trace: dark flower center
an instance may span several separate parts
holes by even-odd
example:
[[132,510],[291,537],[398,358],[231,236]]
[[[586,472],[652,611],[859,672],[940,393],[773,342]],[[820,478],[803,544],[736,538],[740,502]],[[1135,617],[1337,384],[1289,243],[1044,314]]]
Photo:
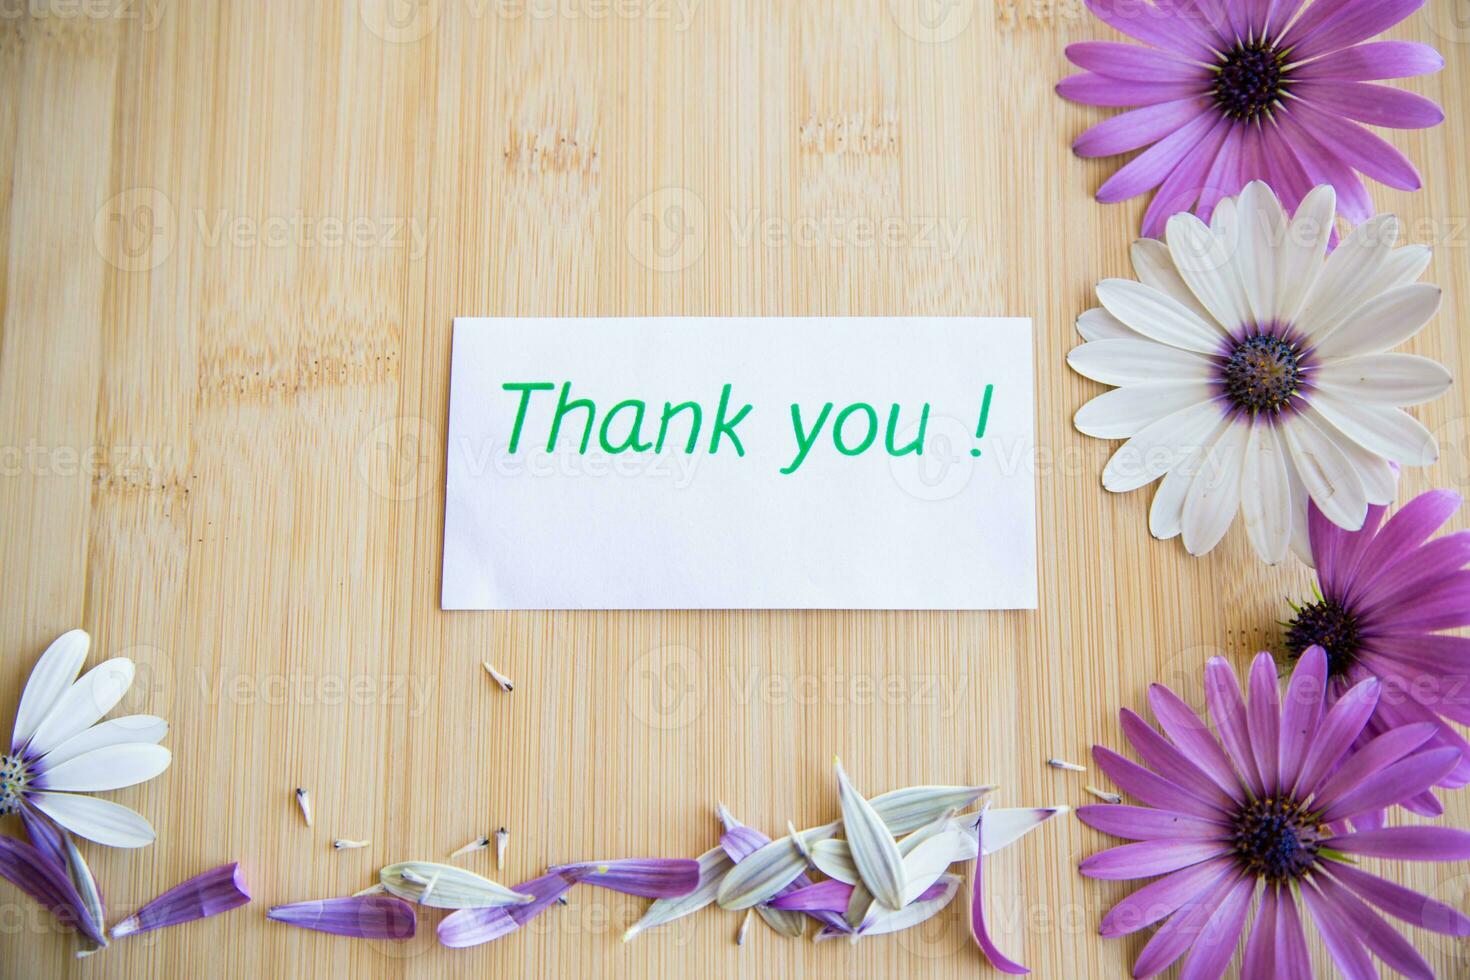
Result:
[[32,776],[29,766],[21,757],[0,754],[0,816],[7,815],[18,811]]
[[1279,100],[1285,80],[1284,57],[1271,43],[1265,41],[1241,42],[1225,56],[1217,71],[1213,94],[1217,107],[1229,117],[1247,121],[1253,120],[1265,113]]
[[1293,662],[1311,646],[1315,645],[1323,647],[1327,657],[1329,676],[1339,676],[1345,674],[1356,658],[1361,644],[1361,630],[1355,613],[1334,601],[1325,599],[1300,608],[1287,626],[1286,643]]
[[1314,822],[1299,802],[1288,798],[1274,796],[1248,802],[1236,817],[1233,841],[1238,859],[1246,872],[1276,883],[1283,883],[1300,878],[1315,865],[1320,842],[1331,832]]
[[1225,393],[1238,408],[1253,414],[1266,413],[1274,415],[1284,410],[1302,386],[1304,375],[1300,354],[1295,346],[1282,338],[1269,334],[1259,334],[1238,342],[1224,360],[1223,379]]

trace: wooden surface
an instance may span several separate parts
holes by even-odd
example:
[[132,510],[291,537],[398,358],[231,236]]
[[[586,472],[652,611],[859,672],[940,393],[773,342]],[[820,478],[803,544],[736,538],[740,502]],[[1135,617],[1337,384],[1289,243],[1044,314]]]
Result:
[[[245,866],[257,903],[221,918],[132,940],[77,964],[66,940],[10,886],[0,887],[0,976],[342,975],[907,976],[993,976],[965,937],[963,899],[928,930],[858,944],[782,941],[757,923],[743,949],[732,944],[739,916],[711,910],[624,946],[617,938],[644,903],[588,888],[522,935],[468,952],[436,948],[430,927],[404,947],[350,941],[267,923],[267,905],[356,891],[388,860],[438,857],[501,823],[514,832],[506,871],[482,854],[465,863],[512,883],[556,860],[650,854],[692,857],[715,842],[714,801],[770,831],[833,816],[832,753],[872,792],[914,782],[995,781],[1000,805],[1087,802],[1083,779],[1045,769],[1048,754],[1081,759],[1095,740],[1120,745],[1115,715],[1161,678],[1200,702],[1199,667],[1215,651],[1244,666],[1309,578],[1256,564],[1240,527],[1205,561],[1147,536],[1148,492],[1109,497],[1098,478],[1110,446],[1075,434],[1070,415],[1099,388],[1069,373],[1063,359],[1096,279],[1122,274],[1142,205],[1100,207],[1089,196],[1116,163],[1075,160],[1068,142],[1099,114],[1054,96],[1067,41],[1112,35],[1069,2],[958,0],[915,19],[928,0],[544,0],[367,0],[345,3],[26,0],[0,7],[0,446],[1,713],[11,715],[26,671],[53,635],[79,624],[95,635],[93,659],[127,653],[142,669],[128,708],[167,715],[175,763],[163,778],[114,796],[150,817],[161,839],[139,852],[89,850],[115,917],[188,875],[233,858]],[[445,614],[438,609],[450,324],[456,314],[984,314],[1034,315],[1039,372],[1041,611],[1028,614],[769,613]],[[1375,195],[1439,250],[1429,276],[1446,287],[1445,310],[1412,347],[1470,375],[1467,253],[1470,51],[1462,4],[1433,0],[1398,36],[1437,43],[1449,68],[1411,85],[1446,106],[1447,126],[1393,137],[1423,168],[1426,190]],[[1122,976],[1144,939],[1098,940],[1098,918],[1127,888],[1082,880],[1074,865],[1104,841],[1069,816],[1001,855],[988,875],[999,942],[1043,977]],[[1406,489],[1470,484],[1465,385],[1419,413],[1445,447],[1438,467],[1408,475]],[[1466,907],[1464,867],[1411,870],[1403,880]],[[1445,976],[1470,970],[1466,946],[1426,935],[1414,937]],[[315,794],[317,828],[303,828],[290,794],[300,784]],[[480,671],[489,656],[519,682],[506,697]],[[860,218],[888,221],[883,243],[858,240]],[[364,851],[333,853],[335,835],[372,839]],[[1470,825],[1470,794],[1458,794],[1447,819]]]

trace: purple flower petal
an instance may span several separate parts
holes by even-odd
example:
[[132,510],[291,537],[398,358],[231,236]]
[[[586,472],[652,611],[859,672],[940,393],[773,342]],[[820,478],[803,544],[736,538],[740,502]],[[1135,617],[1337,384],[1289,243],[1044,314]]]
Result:
[[1419,753],[1385,767],[1336,799],[1324,798],[1317,802],[1327,805],[1320,818],[1328,823],[1351,818],[1360,814],[1392,805],[1429,788],[1454,769],[1460,760],[1460,751],[1454,748],[1442,748]]
[[689,859],[620,859],[609,861],[582,862],[549,868],[547,874],[556,873],[570,876],[589,884],[628,894],[650,898],[674,898],[686,895],[699,886],[699,862]]
[[1399,129],[1427,128],[1436,126],[1444,121],[1444,113],[1436,103],[1415,93],[1377,84],[1361,82],[1301,82],[1293,86],[1294,95],[1327,111],[1370,125]]
[[1087,130],[1073,144],[1073,151],[1083,158],[1104,157],[1130,152],[1152,144],[1162,139],[1208,110],[1209,104],[1205,99],[1195,97],[1136,109],[1109,118]]
[[147,903],[130,916],[116,924],[110,932],[114,939],[216,915],[249,903],[251,899],[237,863],[230,863],[200,874],[170,889]]
[[0,874],[47,908],[62,924],[75,929],[101,947],[108,942],[86,912],[83,901],[62,866],[47,858],[43,852],[28,843],[6,836],[0,836]]
[[1234,128],[1230,120],[1221,117],[1204,137],[1177,163],[1159,186],[1144,216],[1143,233],[1146,237],[1162,238],[1167,220],[1175,213],[1188,210],[1200,197],[1210,170],[1220,151],[1223,143]]
[[1154,881],[1131,893],[1115,904],[1102,921],[1099,934],[1107,938],[1114,938],[1136,932],[1169,916],[1185,905],[1207,893],[1234,870],[1234,857],[1222,857],[1187,868]]
[[1144,106],[1205,95],[1206,86],[1198,82],[1174,83],[1131,82],[1107,77],[1091,72],[1081,72],[1063,79],[1056,87],[1056,91],[1064,98],[1077,103],[1102,107],[1125,107]]
[[1470,918],[1448,905],[1340,862],[1329,862],[1324,865],[1327,873],[1382,910],[1412,925],[1442,934],[1461,937],[1470,936]]
[[1065,50],[1066,57],[1078,67],[1110,78],[1127,81],[1156,82],[1194,82],[1201,85],[1209,85],[1209,71],[1201,65],[1152,49],[1125,43],[1102,41],[1084,41],[1068,45]]
[[826,911],[843,913],[847,910],[853,889],[852,885],[833,879],[783,892],[769,902],[771,908],[796,911]]
[[1238,871],[1232,871],[1210,890],[1200,894],[1199,901],[1186,905],[1172,915],[1154,934],[1146,944],[1135,962],[1134,976],[1140,978],[1151,977],[1166,969],[1188,950],[1216,911],[1237,888],[1254,886],[1254,881]]
[[1078,870],[1085,876],[1107,880],[1128,880],[1166,874],[1201,863],[1229,852],[1233,846],[1226,840],[1161,840],[1122,845],[1090,856],[1081,862]]
[[[1029,969],[1005,956],[989,936],[984,913],[983,866],[985,856],[983,847],[977,852],[973,872],[971,915],[971,925],[972,935],[976,942],[993,966],[1001,972],[1013,975],[1028,974]],[[984,816],[983,812],[976,820],[977,839],[984,840],[983,826]]]
[[66,862],[66,850],[57,827],[43,814],[29,806],[23,806],[20,811],[21,818],[31,843],[48,859],[58,865],[64,866]]
[[1217,128],[1218,119],[1208,114],[1202,114],[1191,122],[1181,127],[1136,157],[1110,177],[1097,191],[1096,198],[1100,203],[1117,203],[1140,195],[1161,185],[1187,155],[1191,154],[1212,131]]
[[1203,719],[1188,705],[1168,688],[1159,684],[1152,684],[1148,693],[1149,704],[1164,733],[1199,766],[1225,792],[1238,803],[1245,799],[1239,779],[1229,759]]
[[1370,956],[1353,930],[1342,921],[1334,907],[1324,898],[1311,881],[1304,880],[1300,882],[1299,891],[1313,919],[1322,935],[1330,955],[1339,968],[1349,980],[1377,980],[1378,974]]
[[1221,811],[1169,781],[1102,746],[1094,746],[1093,759],[1107,776],[1124,791],[1153,807],[1186,813],[1206,819],[1217,819]]
[[1088,805],[1077,809],[1077,815],[1085,824],[1105,833],[1132,840],[1192,839],[1199,840],[1228,838],[1232,833],[1232,826],[1223,820],[1210,820],[1188,814],[1159,809],[1120,805]]
[[1415,42],[1397,41],[1381,41],[1361,45],[1338,51],[1295,69],[1292,76],[1298,80],[1329,81],[1372,81],[1419,76],[1441,71],[1445,64],[1444,58],[1431,46]]
[[1391,730],[1363,744],[1346,761],[1325,783],[1317,795],[1324,800],[1335,800],[1352,791],[1383,768],[1398,761],[1421,746],[1435,734],[1437,726],[1431,723],[1422,723]]
[[416,913],[411,904],[399,898],[383,895],[366,895],[328,899],[275,906],[267,911],[267,918],[311,930],[356,938],[387,940],[404,940],[412,938],[416,931]]
[[1339,918],[1347,924],[1368,949],[1374,953],[1388,966],[1402,975],[1420,980],[1434,980],[1434,973],[1428,964],[1405,939],[1359,899],[1330,877],[1324,875],[1313,879],[1320,896],[1327,906],[1335,910]]
[[1276,931],[1278,916],[1277,904],[1281,900],[1278,887],[1268,883],[1263,888],[1256,916],[1251,926],[1243,958],[1241,973],[1242,978],[1267,978],[1284,975],[1276,970]]
[[[1399,23],[1423,6],[1425,0],[1348,0],[1342,3],[1317,1],[1304,14],[1282,39],[1280,46],[1291,51],[1294,58],[1306,60],[1349,47],[1384,31]],[[1323,9],[1323,16],[1313,17],[1319,7]]]
[[1296,786],[1308,750],[1318,733],[1323,715],[1327,675],[1327,659],[1321,646],[1311,646],[1299,659],[1293,671],[1286,693],[1281,722],[1281,738],[1279,762],[1281,785],[1290,791]]
[[1249,677],[1250,699],[1247,709],[1247,725],[1253,756],[1264,787],[1269,794],[1280,790],[1279,762],[1281,737],[1280,732],[1281,707],[1279,699],[1278,674],[1274,658],[1268,653],[1261,653],[1254,659]]
[[525,904],[501,907],[464,909],[452,913],[443,919],[436,930],[441,945],[454,948],[464,948],[482,944],[502,937],[516,931],[557,902],[577,881],[576,877],[553,872],[514,886],[515,892],[533,896],[533,901]]
[[1234,954],[1243,931],[1255,888],[1255,882],[1245,877],[1227,892],[1224,900],[1205,924],[1203,930],[1192,945],[1181,971],[1181,977],[1190,980],[1221,977]]
[[737,864],[772,841],[769,837],[755,828],[743,825],[736,825],[727,829],[719,841],[729,857]]
[[1213,30],[1208,24],[1203,30],[1179,11],[1139,3],[1134,0],[1085,0],[1088,9],[1096,16],[1120,32],[1152,46],[1166,49],[1193,61],[1211,61],[1215,56],[1206,40],[1205,30]]
[[1374,215],[1373,201],[1359,176],[1339,154],[1326,146],[1309,130],[1297,122],[1290,113],[1278,112],[1272,117],[1273,126],[1263,130],[1269,134],[1276,134],[1275,141],[1281,156],[1289,154],[1296,159],[1312,184],[1331,184],[1337,196],[1336,209],[1338,214],[1352,224],[1362,224]]
[[1212,657],[1206,664],[1205,683],[1208,709],[1224,746],[1236,769],[1256,796],[1265,795],[1265,788],[1255,763],[1246,717],[1246,710],[1235,672],[1224,658]]
[[1393,188],[1408,191],[1421,189],[1422,181],[1414,165],[1394,146],[1358,124],[1315,108],[1310,103],[1295,101],[1278,114],[1283,117],[1293,117],[1312,132],[1321,143],[1358,171]]
[[1222,812],[1229,812],[1233,805],[1233,800],[1184,754],[1160,735],[1140,717],[1127,708],[1120,711],[1120,722],[1124,733],[1146,765],[1165,779]]
[[1434,826],[1402,826],[1354,833],[1328,839],[1322,846],[1345,853],[1402,860],[1443,862],[1447,861],[1470,860],[1470,831]]
[[1379,703],[1380,685],[1376,679],[1370,679],[1357,685],[1340,697],[1326,713],[1316,738],[1309,748],[1297,786],[1297,794],[1303,798],[1310,797],[1358,737]]

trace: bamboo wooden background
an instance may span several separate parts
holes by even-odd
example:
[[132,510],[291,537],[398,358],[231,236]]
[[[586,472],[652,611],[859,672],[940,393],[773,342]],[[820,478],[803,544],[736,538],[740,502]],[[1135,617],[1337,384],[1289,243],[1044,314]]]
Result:
[[[139,852],[89,850],[115,918],[189,874],[238,858],[257,902],[225,917],[138,938],[76,963],[67,941],[10,886],[0,887],[0,974],[11,976],[387,975],[908,976],[987,975],[965,935],[963,899],[929,929],[851,946],[781,940],[757,923],[743,949],[732,943],[739,917],[712,909],[625,946],[617,938],[644,903],[585,888],[519,936],[468,952],[436,948],[431,927],[402,947],[350,941],[267,923],[267,905],[356,891],[388,860],[442,857],[502,823],[514,834],[505,871],[482,853],[465,864],[512,883],[557,860],[638,855],[694,856],[715,842],[714,802],[769,830],[830,819],[836,807],[828,760],[837,752],[869,792],[916,782],[995,781],[1000,805],[1087,802],[1083,779],[1045,769],[1048,754],[1083,759],[1094,740],[1120,744],[1114,713],[1163,679],[1200,701],[1199,668],[1216,651],[1239,663],[1280,639],[1275,622],[1310,579],[1257,565],[1239,528],[1205,561],[1146,534],[1147,491],[1113,498],[1098,483],[1109,446],[1075,434],[1069,417],[1097,389],[1063,364],[1094,281],[1122,273],[1142,206],[1097,206],[1089,195],[1115,164],[1077,161],[1067,145],[1097,115],[1054,96],[1067,41],[1110,35],[1072,0],[364,0],[342,3],[19,0],[0,5],[0,447],[1,713],[11,714],[27,669],[54,634],[78,624],[94,633],[94,656],[134,656],[141,679],[125,706],[170,717],[174,766],[159,780],[114,795],[154,821],[160,842]],[[1036,614],[769,613],[445,614],[438,609],[450,319],[457,314],[983,314],[1033,315],[1038,337],[1042,607]],[[1470,376],[1467,182],[1470,30],[1463,1],[1435,0],[1397,35],[1436,43],[1449,68],[1412,86],[1446,106],[1445,127],[1393,137],[1423,168],[1423,192],[1376,195],[1438,252],[1430,276],[1447,289],[1444,311],[1413,347]],[[1103,841],[1069,816],[994,859],[988,879],[999,942],[1044,977],[1121,976],[1144,940],[1100,941],[1096,923],[1126,888],[1082,880],[1074,865]],[[1444,443],[1440,464],[1407,477],[1405,490],[1470,485],[1470,406],[1463,386],[1420,414]],[[1454,866],[1409,872],[1404,880],[1465,907],[1470,874]],[[1470,971],[1467,946],[1423,934],[1414,938],[1446,976]],[[314,792],[318,825],[305,829],[290,795],[298,784]],[[495,690],[478,665],[489,657],[518,681],[513,696]],[[336,835],[372,839],[364,851],[333,853]],[[1470,795],[1459,794],[1446,819],[1470,825]],[[889,231],[864,241],[862,219]]]

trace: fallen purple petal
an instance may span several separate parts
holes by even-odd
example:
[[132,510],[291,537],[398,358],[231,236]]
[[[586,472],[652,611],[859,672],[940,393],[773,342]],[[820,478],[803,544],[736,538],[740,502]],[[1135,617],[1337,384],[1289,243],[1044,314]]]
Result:
[[[835,880],[827,880],[782,894],[767,903],[771,908],[812,913],[822,912],[843,913],[847,910],[854,886]],[[946,887],[940,882],[932,885],[917,897],[913,902],[927,902],[942,896]]]
[[[985,920],[984,907],[983,874],[984,851],[982,847],[976,857],[973,876],[971,918],[972,934],[977,944],[995,967],[1002,972],[1015,975],[1028,974],[1029,969],[1007,958],[998,948],[989,935]],[[976,832],[980,840],[984,840],[984,813],[976,819]]]
[[249,903],[251,899],[238,864],[230,863],[202,873],[170,889],[147,903],[132,915],[116,924],[110,932],[114,939],[216,915]]
[[587,883],[627,894],[650,898],[674,898],[686,895],[699,886],[699,863],[691,859],[622,859],[609,861],[582,862],[550,868],[547,872],[573,876]]
[[50,859],[35,846],[7,836],[0,836],[0,874],[43,905],[60,921],[99,945],[106,945],[106,937],[100,933],[85,910],[84,902],[63,867]]
[[416,914],[412,904],[396,897],[380,895],[368,895],[303,902],[276,906],[268,910],[267,918],[315,931],[357,938],[388,940],[404,940],[412,938],[416,931]]
[[454,912],[441,921],[437,930],[439,940],[445,947],[464,948],[482,944],[512,933],[559,901],[569,889],[581,879],[580,874],[566,874],[554,871],[541,877],[516,885],[515,892],[533,896],[533,901],[526,904],[498,907],[465,909]]

